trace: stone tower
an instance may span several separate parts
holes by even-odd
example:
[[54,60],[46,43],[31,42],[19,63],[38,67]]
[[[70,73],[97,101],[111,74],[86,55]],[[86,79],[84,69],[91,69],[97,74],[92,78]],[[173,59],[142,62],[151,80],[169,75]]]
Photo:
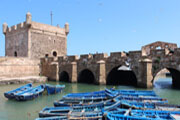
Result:
[[37,58],[37,59],[46,56],[63,56],[67,54],[67,36],[69,32],[69,25],[67,22],[64,27],[64,28],[57,27],[45,24],[43,24],[32,21],[32,17],[29,11],[26,15],[26,21],[22,23],[9,27],[5,22],[3,25],[3,32],[5,36],[5,55],[8,56],[22,57]]

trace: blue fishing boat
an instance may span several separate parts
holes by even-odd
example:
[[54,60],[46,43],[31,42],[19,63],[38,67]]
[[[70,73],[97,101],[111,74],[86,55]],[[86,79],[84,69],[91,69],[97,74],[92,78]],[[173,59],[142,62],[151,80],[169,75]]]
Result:
[[119,90],[109,89],[105,89],[105,94],[110,97],[115,97],[119,95],[134,96],[138,97],[141,96],[148,96],[152,97],[153,96],[157,96],[154,91],[143,91],[129,90]]
[[121,101],[121,108],[125,107],[125,108],[129,107],[127,108],[140,109],[154,109],[159,110],[174,111],[180,111],[180,106],[178,105],[173,105],[161,103],[155,103],[141,102],[137,102],[125,101]]
[[150,93],[154,93],[154,91],[150,90],[130,90],[126,89],[128,90],[116,90],[123,93],[148,93],[146,94]]
[[18,88],[4,93],[4,96],[9,99],[14,99],[15,97],[15,95],[28,90],[32,88],[32,83],[28,83],[30,84],[27,84]]
[[77,97],[78,96],[74,97],[70,97],[65,95],[65,97],[64,95],[62,99],[70,100],[74,100],[87,99],[87,100],[92,98],[97,99],[107,99],[107,96],[105,95],[94,95],[90,96],[92,95],[85,96],[81,96]]
[[97,97],[91,96],[93,97],[84,97],[76,98],[78,97],[74,98],[64,98],[64,96],[61,100],[65,101],[70,103],[70,102],[74,104],[75,103],[85,103],[98,102],[108,100],[108,98],[103,96],[99,96]]
[[120,109],[117,111],[109,112],[105,112],[104,114],[107,119],[108,120],[177,120],[173,118],[176,118],[171,116],[173,115],[180,115],[180,111],[166,111],[150,110],[138,110],[124,109]]
[[68,119],[67,116],[53,116],[55,117],[51,117],[39,118],[34,119],[36,120],[67,120]]
[[70,112],[68,118],[68,120],[102,120],[103,114],[101,111],[87,112],[82,112],[84,111],[80,112]]
[[117,102],[109,101],[104,101],[106,102],[102,102],[95,104],[87,105],[89,104],[84,105],[74,106],[75,105],[69,106],[53,107],[47,107],[42,110],[39,114],[40,117],[58,116],[60,116],[67,115],[70,111],[73,112],[82,112],[83,110],[84,114],[87,112],[94,112],[96,111],[98,113],[102,111],[102,109],[107,110],[104,108],[108,107],[112,107],[112,108],[116,106]]
[[83,98],[94,97],[108,97],[112,98],[117,96],[119,95],[134,96],[138,97],[139,96],[156,96],[156,95],[154,91],[144,91],[128,90],[122,90],[108,89],[104,89],[106,90],[92,92],[78,93],[72,93],[68,94],[62,98],[72,99],[79,98],[85,97]]
[[84,119],[88,119],[94,117],[98,118],[101,117],[101,119],[103,114],[102,111],[95,110],[91,111],[85,111],[84,109],[78,110],[73,110],[72,108],[68,107],[47,107],[45,108],[41,111],[40,110],[39,115],[40,119],[42,117],[46,117],[61,116],[67,116],[69,120],[70,119],[79,119],[83,117]]
[[36,87],[28,90],[15,95],[15,99],[19,101],[23,101],[33,99],[41,95],[42,95],[43,91],[44,91],[45,87],[44,85],[40,85]]
[[39,117],[45,117],[60,116],[67,116],[67,114],[73,109],[69,107],[46,107],[44,108],[43,109],[43,110],[39,112]]
[[119,95],[119,92],[115,91],[116,90],[105,89],[105,95],[106,95],[111,98],[113,98]]
[[46,91],[47,89],[47,94],[53,94],[61,92],[65,87],[65,85],[54,85],[46,84],[45,87]]
[[63,107],[78,106],[93,105],[98,105],[102,104],[107,105],[114,103],[113,99],[108,99],[108,100],[96,102],[69,102],[65,100],[59,100],[54,102],[54,106],[57,107]]
[[141,96],[142,97],[132,96],[121,95],[117,96],[116,98],[113,98],[117,101],[122,100],[134,101],[139,102],[146,102],[161,103],[168,103],[168,100],[163,98],[157,97],[152,97],[154,96],[150,97],[144,96],[145,97]]
[[90,92],[80,93],[70,93],[65,96],[65,97],[74,98],[79,97],[83,97],[96,96],[101,96],[105,95],[105,91],[103,90],[101,91]]
[[115,103],[111,103],[107,104],[97,104],[87,105],[79,106],[75,106],[63,107],[65,106],[57,107],[48,107],[44,108],[41,112],[40,110],[39,117],[43,117],[56,116],[62,116],[67,115],[70,111],[77,112],[83,112],[81,111],[86,112],[91,112],[95,111],[97,112],[101,111],[104,107],[105,106],[110,106],[110,105]]

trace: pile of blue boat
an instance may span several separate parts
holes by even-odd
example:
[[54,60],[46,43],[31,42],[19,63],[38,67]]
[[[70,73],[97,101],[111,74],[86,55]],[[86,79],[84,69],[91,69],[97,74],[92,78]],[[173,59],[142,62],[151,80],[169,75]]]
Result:
[[29,100],[36,98],[39,96],[41,96],[45,91],[49,96],[49,94],[53,94],[61,92],[65,87],[65,85],[56,85],[44,84],[34,87],[33,87],[32,83],[30,83],[13,90],[9,91],[4,93],[4,96],[9,99],[14,99],[18,101],[22,101]]
[[159,97],[152,91],[146,91],[126,90],[122,90],[106,89],[104,90],[95,92],[81,93],[71,93],[64,96],[59,100],[54,102],[54,107],[46,107],[41,111],[39,112],[39,116],[40,117],[35,120],[68,120],[66,119],[73,120],[180,120],[180,106],[178,105],[170,105],[167,100]]

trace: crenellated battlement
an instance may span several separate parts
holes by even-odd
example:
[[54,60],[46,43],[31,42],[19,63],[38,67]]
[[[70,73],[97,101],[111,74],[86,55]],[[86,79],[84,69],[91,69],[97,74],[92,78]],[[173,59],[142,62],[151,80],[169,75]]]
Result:
[[93,54],[93,59],[100,60],[101,60],[105,59],[109,57],[107,53],[96,53],[98,54]]
[[[137,59],[143,59],[147,57],[142,56],[142,51],[130,51],[128,52],[111,52],[109,56],[108,55],[107,53],[103,53],[87,54],[83,54],[79,56],[78,55],[66,56],[62,56],[58,57],[58,62],[62,62],[69,63],[74,62],[89,61],[94,62],[92,61],[96,62],[95,61],[97,62],[101,60],[106,61],[115,61],[113,60],[119,61],[127,59],[127,58],[139,60]],[[167,49],[156,49],[150,50],[150,55],[149,53],[148,58],[157,57],[157,56],[166,57],[168,55],[180,55],[180,48],[176,48],[172,51],[171,51]],[[53,59],[51,58],[46,58],[49,59]]]
[[58,61],[61,62],[73,62],[79,60],[79,56],[75,55],[76,56],[62,56],[58,57]]
[[3,32],[4,34],[8,33],[12,33],[18,31],[22,31],[20,30],[28,28],[28,24],[27,26],[26,22],[21,23],[16,25],[14,25],[10,27],[8,27],[8,25],[6,29],[5,27]]
[[93,58],[93,54],[82,54],[84,55],[80,55],[80,60],[87,59],[92,59]]

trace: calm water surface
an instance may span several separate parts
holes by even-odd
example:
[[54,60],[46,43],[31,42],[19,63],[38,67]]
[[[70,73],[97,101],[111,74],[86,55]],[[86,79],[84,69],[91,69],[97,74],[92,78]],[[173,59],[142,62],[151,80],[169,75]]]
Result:
[[[102,90],[106,88],[110,88],[114,86],[107,86],[103,85],[99,86],[97,85],[81,84],[61,83],[63,82],[58,83],[52,82],[47,82],[50,84],[64,84],[67,86],[61,94],[52,95],[46,96],[48,95],[44,95],[36,99],[28,101],[23,102],[19,102],[11,100],[7,100],[3,95],[4,92],[7,91],[14,89],[22,85],[14,85],[0,86],[0,120],[33,120],[38,117],[38,112],[43,108],[46,106],[53,106],[53,102],[56,100],[60,99],[64,95],[68,93],[77,92],[82,92],[97,91]],[[180,90],[171,89],[171,78],[164,78],[159,80],[153,84],[156,86],[152,89],[141,89],[129,86],[115,86],[117,90],[118,89],[127,89],[146,90],[154,90],[160,97],[167,98],[171,104],[179,104],[180,106]],[[36,86],[40,84],[32,84],[35,86]]]

